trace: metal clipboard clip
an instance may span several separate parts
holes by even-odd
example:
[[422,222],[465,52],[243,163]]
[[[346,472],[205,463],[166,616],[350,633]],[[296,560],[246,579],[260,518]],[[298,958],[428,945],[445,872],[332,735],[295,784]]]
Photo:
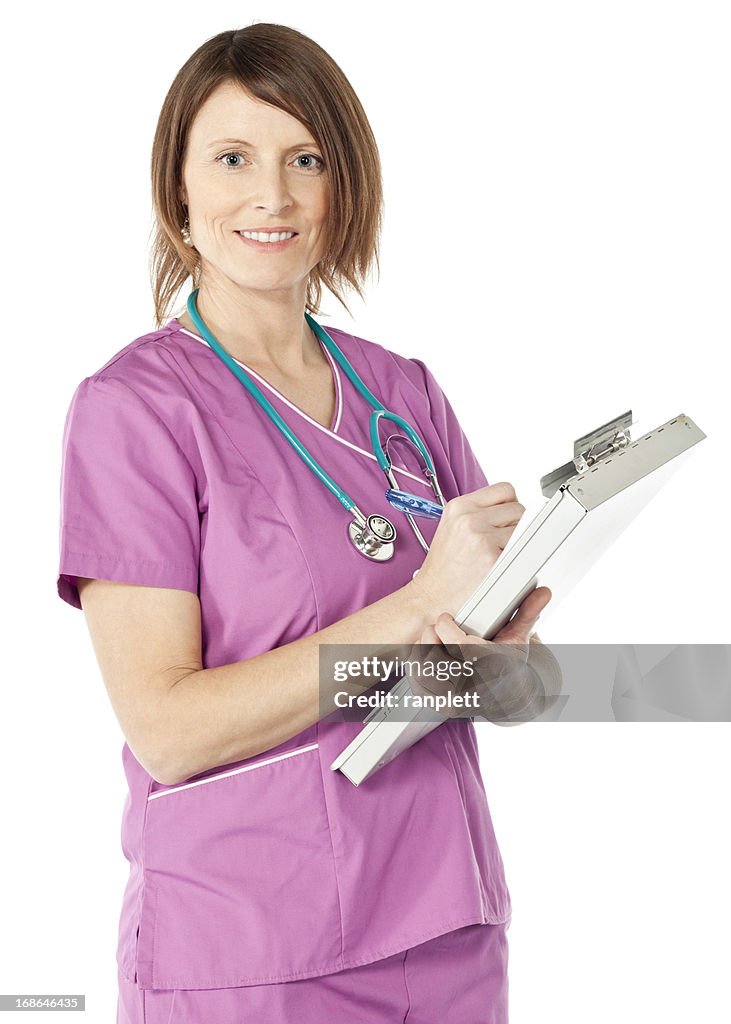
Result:
[[549,498],[570,479],[578,474],[585,472],[601,460],[628,446],[631,440],[629,428],[632,423],[632,411],[629,410],[575,441],[573,461],[565,464],[541,478],[540,484],[543,495]]

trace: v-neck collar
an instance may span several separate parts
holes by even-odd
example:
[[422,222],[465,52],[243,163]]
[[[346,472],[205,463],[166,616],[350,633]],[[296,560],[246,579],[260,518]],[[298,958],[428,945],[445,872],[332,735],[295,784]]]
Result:
[[[342,419],[343,409],[343,390],[339,367],[322,341],[318,338],[318,344],[326,357],[330,367],[336,395],[335,409],[329,427],[324,426],[312,418],[303,410],[284,395],[273,385],[247,364],[233,357],[234,361],[243,368],[261,385],[262,385],[293,411],[316,427],[329,433],[336,435]],[[198,341],[212,351],[208,343],[204,338],[184,327],[177,319],[173,318],[171,322],[177,325],[177,329],[188,336]]]
[[[242,367],[289,408],[318,430],[354,451],[377,463],[377,459],[373,451],[368,451],[341,436],[337,431],[341,423],[344,405],[342,382],[339,368],[328,350],[318,337],[319,343],[329,362],[335,383],[337,399],[335,412],[329,428],[317,422],[248,365],[232,357]],[[392,468],[393,472],[421,485],[431,492],[431,486],[426,479],[394,464]],[[199,342],[212,352],[211,347],[204,338],[184,327],[177,318],[172,318],[167,324],[174,324],[178,331]]]

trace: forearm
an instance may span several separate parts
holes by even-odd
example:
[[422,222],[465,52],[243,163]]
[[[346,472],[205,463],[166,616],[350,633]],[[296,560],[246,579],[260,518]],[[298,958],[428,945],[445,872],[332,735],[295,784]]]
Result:
[[428,620],[414,588],[409,584],[359,611],[311,635],[241,662],[190,672],[172,686],[164,699],[159,727],[167,753],[158,780],[171,785],[218,765],[228,764],[271,749],[314,724],[322,715],[319,648],[321,644],[369,644],[385,646],[416,643]]

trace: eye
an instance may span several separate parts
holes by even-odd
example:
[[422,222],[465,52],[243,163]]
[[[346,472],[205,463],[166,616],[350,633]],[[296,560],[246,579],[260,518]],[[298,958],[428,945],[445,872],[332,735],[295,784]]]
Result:
[[[239,157],[242,155],[236,152],[229,152],[222,155],[216,159],[221,162],[226,161],[228,157]],[[229,163],[225,163],[225,166],[235,168],[241,165]]]
[[[298,160],[304,158],[316,162],[320,169],[324,168],[324,164],[323,160],[319,157],[308,153],[304,153],[299,155],[296,159]],[[312,168],[308,167],[307,170]]]
[[[306,159],[311,162],[310,166],[300,166],[300,169],[309,171],[313,170],[318,172],[324,169],[324,161],[318,156],[308,153],[301,153],[294,160]],[[216,158],[217,162],[221,162],[227,169],[237,169],[243,165],[239,163],[228,162],[228,158],[240,158],[244,155],[237,151],[229,151]]]

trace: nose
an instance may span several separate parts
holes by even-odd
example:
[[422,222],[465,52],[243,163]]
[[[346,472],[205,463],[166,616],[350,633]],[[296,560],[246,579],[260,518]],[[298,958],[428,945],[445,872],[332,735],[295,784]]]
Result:
[[257,206],[267,210],[274,214],[292,205],[292,197],[291,188],[287,178],[286,168],[275,162],[271,164],[264,164],[254,169],[248,180]]

